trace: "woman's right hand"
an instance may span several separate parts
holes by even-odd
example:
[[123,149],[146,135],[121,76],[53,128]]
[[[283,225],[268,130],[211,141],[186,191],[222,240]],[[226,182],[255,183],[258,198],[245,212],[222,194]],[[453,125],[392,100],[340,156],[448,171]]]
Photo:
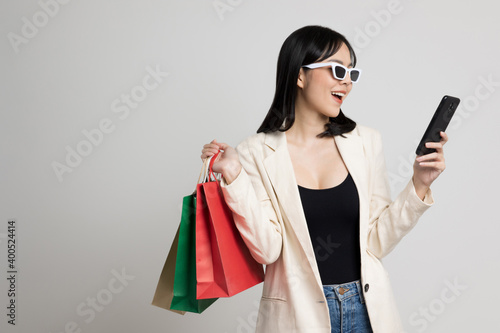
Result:
[[215,140],[203,146],[201,158],[203,160],[207,158],[216,154],[220,150],[222,150],[217,157],[213,164],[212,168],[213,172],[222,173],[225,179],[227,184],[230,184],[238,175],[242,167],[239,160],[238,154],[235,149],[228,145],[224,143],[220,143]]

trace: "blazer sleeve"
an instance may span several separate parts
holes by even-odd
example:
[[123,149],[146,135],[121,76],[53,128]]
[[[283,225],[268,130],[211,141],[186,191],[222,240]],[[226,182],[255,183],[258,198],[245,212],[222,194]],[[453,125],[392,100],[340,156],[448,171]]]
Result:
[[281,254],[282,244],[282,228],[279,222],[270,198],[264,185],[263,178],[266,174],[262,163],[262,159],[255,153],[256,149],[250,149],[248,141],[243,141],[236,148],[242,168],[237,177],[228,185],[223,177],[221,181],[221,186],[225,200],[232,212],[236,226],[255,260],[262,264],[268,265],[276,261]]
[[400,241],[416,224],[423,213],[434,204],[434,201],[430,187],[422,201],[416,193],[412,178],[393,201],[391,200],[390,187],[389,182],[382,145],[382,139],[379,131],[374,130],[374,134],[370,141],[372,144],[372,150],[373,154],[370,160],[371,184],[372,188],[370,202],[368,234],[367,249],[373,254],[380,259],[389,254]]

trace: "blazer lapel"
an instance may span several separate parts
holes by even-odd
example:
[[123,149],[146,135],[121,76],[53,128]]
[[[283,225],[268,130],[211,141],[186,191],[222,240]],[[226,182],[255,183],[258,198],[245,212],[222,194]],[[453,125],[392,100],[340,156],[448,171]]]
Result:
[[[288,150],[285,132],[277,132],[267,133],[265,137],[265,144],[272,150],[263,163],[279,202],[283,209],[282,213],[286,216],[307,258],[318,283],[321,285],[321,280],[308,230],[307,224],[290,155]],[[366,184],[366,174],[365,170],[366,166],[363,162],[363,148],[361,139],[355,130],[349,133],[345,133],[346,138],[335,136],[335,142],[344,161],[356,185],[360,198],[360,210],[361,208],[361,202],[366,196],[362,184]],[[366,230],[360,230],[363,235]]]

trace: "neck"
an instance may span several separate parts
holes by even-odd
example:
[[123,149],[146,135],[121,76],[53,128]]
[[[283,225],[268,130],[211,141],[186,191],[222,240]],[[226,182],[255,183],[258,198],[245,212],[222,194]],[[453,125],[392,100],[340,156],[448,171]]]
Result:
[[308,146],[315,145],[326,138],[318,138],[317,135],[325,131],[325,124],[329,121],[328,117],[317,112],[300,106],[297,102],[295,110],[295,120],[293,126],[285,133],[290,143],[302,146]]

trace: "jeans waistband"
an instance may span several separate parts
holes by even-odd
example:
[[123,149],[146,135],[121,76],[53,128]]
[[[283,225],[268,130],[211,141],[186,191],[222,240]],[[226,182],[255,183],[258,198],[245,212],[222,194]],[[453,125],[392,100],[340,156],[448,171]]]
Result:
[[360,299],[361,303],[364,303],[364,298],[361,286],[360,280],[355,280],[357,281],[353,281],[341,284],[325,285],[323,287],[326,298],[333,298],[342,301],[342,300],[359,294]]

